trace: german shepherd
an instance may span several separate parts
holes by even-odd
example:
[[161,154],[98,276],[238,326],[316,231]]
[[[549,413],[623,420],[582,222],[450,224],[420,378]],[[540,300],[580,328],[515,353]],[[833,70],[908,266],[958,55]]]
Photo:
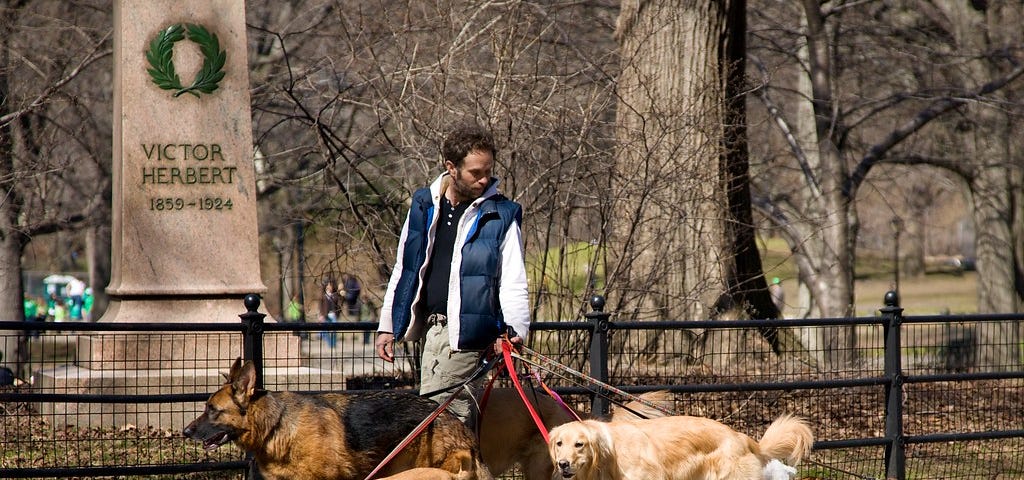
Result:
[[[264,480],[363,480],[405,436],[439,407],[436,403],[413,393],[393,390],[358,394],[271,392],[255,388],[255,368],[251,362],[242,363],[239,357],[231,367],[226,384],[209,397],[204,412],[183,430],[185,436],[202,442],[208,451],[231,441],[253,456],[259,472]],[[432,469],[439,474],[447,472],[451,478],[470,480],[493,478],[482,461],[472,433],[455,417],[443,411],[433,422],[379,472],[381,476],[392,475],[415,468]]]

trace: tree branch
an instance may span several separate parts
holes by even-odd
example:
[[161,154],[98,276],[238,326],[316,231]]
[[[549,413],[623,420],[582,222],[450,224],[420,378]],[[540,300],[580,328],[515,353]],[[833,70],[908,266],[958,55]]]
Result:
[[91,52],[70,72],[64,77],[49,86],[27,105],[22,108],[0,116],[0,127],[1,127],[41,107],[55,94],[65,85],[69,83],[77,77],[83,70],[96,61],[104,57],[112,54],[112,49],[99,50],[110,36],[108,32],[95,46]]
[[973,101],[980,100],[983,96],[994,92],[1006,86],[1019,77],[1024,73],[1024,65],[1018,65],[1013,70],[1003,77],[985,84],[975,91],[959,98],[944,98],[937,100],[910,120],[891,132],[880,142],[872,146],[861,160],[849,178],[843,183],[843,193],[848,197],[852,195],[864,180],[872,167],[883,160],[890,150],[906,138],[919,130],[936,118],[949,111]]

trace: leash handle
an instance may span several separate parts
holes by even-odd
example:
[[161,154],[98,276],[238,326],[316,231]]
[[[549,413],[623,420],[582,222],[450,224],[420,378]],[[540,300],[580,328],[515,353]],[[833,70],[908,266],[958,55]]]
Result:
[[502,354],[505,361],[505,368],[509,369],[510,376],[515,387],[523,401],[525,406],[533,419],[544,439],[546,445],[549,441],[549,434],[540,417],[531,403],[530,403],[516,374],[512,360],[512,343],[506,340],[502,344]]

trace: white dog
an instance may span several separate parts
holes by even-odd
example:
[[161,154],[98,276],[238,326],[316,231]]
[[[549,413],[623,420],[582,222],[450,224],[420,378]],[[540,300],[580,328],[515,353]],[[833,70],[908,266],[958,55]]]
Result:
[[702,417],[676,416],[645,420],[628,420],[605,422],[590,420],[567,423],[550,430],[549,452],[555,469],[552,479],[595,480],[758,480],[779,478],[782,473],[790,475],[796,471],[771,460],[784,460],[791,465],[796,465],[809,454],[814,437],[805,421],[787,415],[779,418],[770,425],[759,442],[716,421]]

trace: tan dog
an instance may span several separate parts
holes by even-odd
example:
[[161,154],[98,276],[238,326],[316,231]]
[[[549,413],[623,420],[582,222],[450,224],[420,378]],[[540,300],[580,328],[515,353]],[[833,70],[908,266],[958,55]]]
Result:
[[[306,394],[291,392],[267,392],[255,388],[255,367],[250,363],[242,364],[239,358],[231,367],[226,384],[209,397],[204,413],[184,429],[185,436],[201,441],[208,451],[231,441],[254,456],[257,467],[265,480],[363,480],[401,440],[438,407],[436,403],[406,391],[386,391],[358,394]],[[456,478],[460,480],[493,479],[481,462],[473,434],[455,417],[444,411],[435,421],[381,470],[380,475],[392,475],[418,467],[428,467],[449,475],[443,479]],[[416,478],[437,478],[424,475]]]
[[[547,445],[516,390],[509,388],[495,388],[491,393],[484,409],[480,424],[480,447],[483,460],[494,476],[499,476],[518,465],[526,480],[550,480],[554,471]],[[526,395],[548,429],[577,420],[555,400],[547,395],[528,390]],[[636,419],[635,412],[650,418],[665,416],[659,411],[635,401],[613,409],[612,414],[613,419]],[[672,411],[671,394],[663,390],[643,394],[639,397]]]
[[809,454],[813,439],[812,433],[805,422],[788,415],[779,418],[771,424],[759,442],[716,421],[702,417],[675,416],[649,420],[628,420],[605,422],[590,420],[565,424],[550,431],[549,457],[557,470],[553,478],[590,480],[762,480],[766,466],[773,460],[785,460],[793,466]]
[[[480,446],[482,459],[493,475],[499,476],[516,465],[520,466],[526,480],[550,480],[553,470],[544,439],[516,390],[509,388],[493,389],[484,407],[480,423]],[[526,391],[526,395],[548,429],[576,419],[551,397],[531,391]]]

